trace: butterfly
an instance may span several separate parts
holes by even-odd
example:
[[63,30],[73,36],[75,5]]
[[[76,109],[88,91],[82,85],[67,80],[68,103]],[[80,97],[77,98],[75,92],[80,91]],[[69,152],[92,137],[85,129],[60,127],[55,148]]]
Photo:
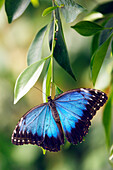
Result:
[[85,88],[78,88],[80,89],[76,89],[65,92],[61,94],[52,100],[50,95],[48,98],[48,102],[37,106],[28,111],[26,114],[24,114],[18,123],[12,135],[12,143],[16,145],[30,144],[37,145],[47,150],[55,152],[59,151],[62,144],[64,144],[64,133],[66,138],[70,143],[75,144],[82,142],[83,138],[88,132],[89,126],[91,125],[91,121],[90,121],[96,113],[96,111],[100,109],[103,106],[107,99],[107,95],[103,92],[95,89]]

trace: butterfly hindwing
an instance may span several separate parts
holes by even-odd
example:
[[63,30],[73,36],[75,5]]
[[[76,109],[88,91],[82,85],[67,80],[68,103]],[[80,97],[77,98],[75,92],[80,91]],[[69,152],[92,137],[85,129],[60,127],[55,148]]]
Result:
[[54,119],[50,108],[48,104],[46,103],[47,104],[43,104],[32,109],[24,115],[18,123],[13,133],[12,138],[12,143],[16,145],[31,144],[35,144],[39,146],[41,146],[45,149],[51,151],[56,151],[60,150],[60,145],[63,144],[63,136],[61,140],[62,133],[61,135],[62,132],[60,128],[57,124]]
[[[49,112],[47,113],[49,118],[48,124],[45,123],[45,130],[46,128],[45,133],[45,137],[43,141],[40,146],[41,146],[45,149],[50,151],[54,151],[55,152],[60,150],[60,145],[64,144],[64,137],[63,132],[61,126],[59,122],[58,123],[56,122],[55,121],[53,117],[52,111],[49,106]],[[46,123],[46,120],[45,121]]]
[[81,88],[81,89],[72,90],[64,93],[60,95],[56,98],[55,97],[54,101],[56,105],[56,108],[58,112],[62,126],[64,132],[67,139],[70,143],[77,144],[77,143],[82,141],[84,136],[88,133],[89,126],[91,125],[90,121],[95,114],[98,109],[106,102],[107,98],[106,94],[98,90],[90,89],[85,89]]

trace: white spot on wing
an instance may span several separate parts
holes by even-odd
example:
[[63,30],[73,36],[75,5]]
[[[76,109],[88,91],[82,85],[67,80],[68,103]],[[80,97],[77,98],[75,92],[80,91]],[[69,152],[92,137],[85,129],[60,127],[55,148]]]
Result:
[[89,99],[93,101],[92,97],[91,99],[90,97]]
[[85,92],[88,93],[88,90],[81,88],[80,89],[80,90]]
[[95,91],[96,95],[98,92],[96,89]]
[[16,130],[14,130],[14,134],[16,134]]
[[91,105],[90,104],[87,100],[87,105]]
[[20,121],[19,126],[21,126],[23,120],[23,116]]

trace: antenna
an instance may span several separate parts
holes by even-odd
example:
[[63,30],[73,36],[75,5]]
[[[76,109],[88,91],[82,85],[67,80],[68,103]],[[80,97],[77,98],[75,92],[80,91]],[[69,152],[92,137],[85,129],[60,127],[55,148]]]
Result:
[[35,86],[32,86],[35,88],[45,95],[47,97],[49,97],[45,94],[47,93],[45,93],[39,88]]

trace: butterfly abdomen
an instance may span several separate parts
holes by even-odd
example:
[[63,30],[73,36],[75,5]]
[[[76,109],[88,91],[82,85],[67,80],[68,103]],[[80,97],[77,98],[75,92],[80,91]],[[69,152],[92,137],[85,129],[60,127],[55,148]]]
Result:
[[49,106],[52,112],[53,117],[57,125],[60,132],[60,134],[59,138],[62,144],[64,144],[64,137],[63,130],[61,124],[59,115],[57,111],[56,106],[53,100],[51,100],[53,99],[49,100]]
[[50,102],[49,100],[49,106],[52,112],[53,117],[56,122],[60,122],[59,114],[58,113],[56,109],[55,103],[54,103],[52,99]]

